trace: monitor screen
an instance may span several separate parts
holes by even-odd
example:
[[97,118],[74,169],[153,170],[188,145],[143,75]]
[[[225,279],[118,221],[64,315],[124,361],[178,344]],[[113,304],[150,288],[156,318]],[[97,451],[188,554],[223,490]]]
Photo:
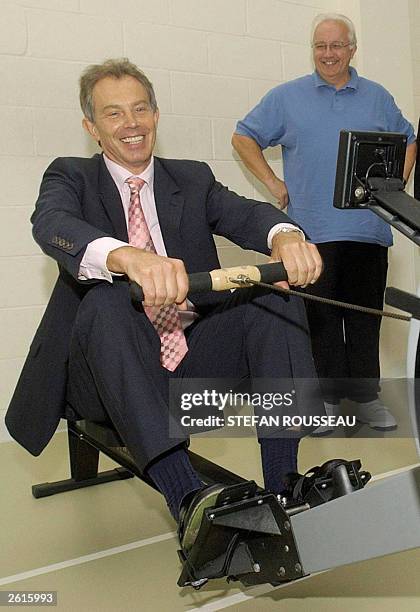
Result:
[[403,134],[390,132],[346,131],[342,130],[340,134],[334,197],[333,203],[336,208],[344,209],[363,208],[370,199],[369,193],[365,192],[366,179],[373,177],[392,178],[402,179],[407,141],[407,137]]

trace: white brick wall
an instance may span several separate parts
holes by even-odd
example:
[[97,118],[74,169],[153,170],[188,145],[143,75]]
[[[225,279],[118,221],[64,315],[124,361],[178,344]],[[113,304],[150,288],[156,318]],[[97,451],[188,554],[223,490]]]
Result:
[[30,108],[19,108],[2,106],[1,110],[2,114],[2,136],[0,140],[0,155],[9,155],[18,156],[33,155],[35,151],[34,149],[33,128],[32,112]]
[[27,27],[24,9],[16,3],[8,2],[2,4],[2,18],[0,21],[0,53],[4,54],[19,55],[23,55],[27,48]]
[[315,15],[320,12],[317,8],[284,2],[280,0],[260,0],[257,2],[250,2],[248,13],[248,31],[252,36],[277,40],[285,42],[291,42],[303,45],[307,45],[309,40],[311,23]]
[[27,350],[43,311],[42,307],[32,305],[32,298],[29,292],[26,296],[28,306],[16,306],[0,309],[0,360],[12,358],[20,358],[26,354]]
[[192,117],[173,115],[161,115],[160,120],[160,126],[161,130],[157,139],[157,146],[156,150],[157,154],[163,157],[188,158],[206,160],[212,158],[211,129],[210,118]]
[[[13,157],[9,154],[2,155],[0,161],[0,186],[1,208],[14,205],[30,205],[33,209],[33,204],[37,196],[39,187],[40,179],[44,170],[52,160],[48,158],[30,156],[26,154]],[[21,173],[23,168],[25,176],[25,181],[18,181],[18,178]],[[19,114],[19,109],[16,108],[15,115]],[[3,242],[5,232],[3,232],[1,242]],[[8,150],[10,147],[10,141],[6,146]],[[0,226],[0,230],[5,226]]]
[[202,31],[169,26],[150,25],[132,20],[124,24],[124,51],[129,58],[140,65],[167,69],[197,72],[208,72],[207,34]]
[[[33,206],[5,206],[0,209],[0,227],[7,229],[3,234],[0,244],[0,266],[4,258],[38,255],[41,253],[39,246],[33,241],[29,219],[33,209]],[[9,287],[3,283],[1,286],[4,290],[0,296],[0,303],[9,290]]]
[[123,19],[140,21],[146,23],[168,24],[170,20],[170,0],[123,0],[119,3],[114,0],[80,0],[80,13],[108,16],[120,22]]
[[415,115],[417,120],[420,115],[420,0],[411,0],[410,5],[411,31],[411,37],[412,45],[411,45],[413,65],[414,97]]
[[90,155],[96,151],[96,146],[82,127],[82,123],[81,113],[77,110],[36,108],[32,110],[33,116],[33,134],[35,150],[38,156],[46,156],[50,157],[61,156],[65,156]]
[[200,30],[222,32],[242,35],[246,33],[246,14],[247,0],[211,0],[211,3],[207,0],[171,0],[171,12],[172,16],[171,23],[178,26],[195,28]]
[[26,56],[13,57],[0,54],[0,75],[2,86],[2,104],[4,105],[75,109],[78,108],[77,84],[83,64],[68,64],[54,60],[45,60],[33,59]]
[[106,18],[65,12],[32,10],[27,12],[28,32],[28,51],[30,56],[44,58],[55,58],[71,60],[82,60],[94,62],[110,56],[120,56],[123,50],[122,37],[122,25],[110,17]]
[[292,43],[283,43],[282,47],[283,69],[284,81],[295,79],[305,73],[309,73],[313,71],[312,54],[309,45],[300,45]]
[[175,114],[186,115],[184,114],[208,117],[230,117],[236,119],[246,113],[249,109],[248,83],[246,79],[197,74],[174,72],[172,76],[173,110]]
[[214,33],[208,35],[210,69],[212,73],[234,76],[240,76],[250,78],[282,79],[281,54],[281,47],[280,42],[246,36],[236,36]]
[[[233,189],[249,197],[268,198],[268,194],[244,168],[232,151],[230,140],[236,122],[273,86],[311,70],[310,51],[307,38],[312,17],[319,11],[339,10],[343,3],[337,0],[133,0],[5,0],[1,5],[0,36],[0,62],[2,134],[0,141],[0,436],[2,419],[32,337],[43,311],[56,274],[55,265],[44,256],[32,240],[29,220],[43,171],[53,158],[60,155],[90,155],[97,150],[82,130],[76,81],[86,64],[125,54],[146,71],[154,82],[161,113],[157,150],[161,155],[202,159],[210,163],[216,175]],[[225,240],[218,240],[223,264],[256,261],[255,253],[242,254]],[[281,161],[278,149],[266,153],[275,170],[281,173]],[[417,82],[416,93],[420,101],[420,86]],[[416,58],[420,64],[420,53],[416,47]],[[416,27],[420,30],[420,17]]]

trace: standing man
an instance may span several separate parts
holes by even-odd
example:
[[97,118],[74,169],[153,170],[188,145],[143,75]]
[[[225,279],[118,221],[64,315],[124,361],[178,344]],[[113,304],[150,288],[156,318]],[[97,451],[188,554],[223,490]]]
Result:
[[[342,14],[319,14],[313,22],[312,37],[314,73],[277,86],[266,94],[257,106],[237,125],[232,144],[246,165],[278,201],[280,209],[288,206],[288,214],[306,231],[310,241],[318,246],[324,263],[324,271],[316,286],[309,289],[317,295],[382,309],[387,270],[387,249],[393,244],[390,227],[370,211],[340,211],[333,207],[336,163],[340,129],[403,132],[408,138],[404,177],[408,179],[416,154],[415,138],[412,126],[402,115],[389,92],[380,85],[359,76],[349,64],[357,49],[354,24]],[[396,427],[395,418],[378,398],[380,318],[307,301],[307,308],[315,363],[322,385],[327,414],[337,414],[340,399],[347,397],[354,402],[353,407],[358,420],[375,428],[388,429]],[[275,175],[262,154],[262,149],[282,144],[284,181]],[[318,433],[329,433],[332,429],[324,427]]]
[[[60,274],[7,412],[6,423],[13,438],[37,456],[50,439],[61,417],[69,407],[76,416],[99,422],[111,420],[139,466],[163,494],[176,521],[186,509],[180,532],[183,547],[191,547],[203,508],[212,503],[222,487],[205,489],[189,460],[186,448],[188,440],[180,429],[178,438],[171,431],[174,418],[169,412],[169,382],[171,378],[273,378],[280,381],[316,377],[301,299],[285,300],[280,294],[257,290],[192,295],[187,302],[188,272],[208,271],[220,267],[212,234],[224,235],[246,249],[256,249],[284,262],[291,283],[304,286],[317,280],[321,270],[321,261],[316,246],[305,242],[303,232],[284,214],[270,205],[240,197],[218,183],[207,165],[196,161],[161,159],[153,156],[159,116],[153,86],[145,74],[125,58],[88,67],[80,79],[80,96],[84,127],[103,151],[91,158],[57,158],[46,171],[32,218],[34,237],[46,253],[57,261]],[[260,438],[265,487],[279,495],[285,485],[285,473],[296,470],[297,438]],[[143,286],[144,304],[134,306],[130,299],[129,279]]]

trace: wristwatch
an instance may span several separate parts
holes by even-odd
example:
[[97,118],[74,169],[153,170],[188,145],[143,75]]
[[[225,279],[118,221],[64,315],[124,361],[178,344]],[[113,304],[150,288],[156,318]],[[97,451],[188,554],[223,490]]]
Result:
[[278,229],[277,228],[276,234],[279,233],[288,233],[295,232],[300,233],[304,242],[306,239],[305,234],[300,228],[296,227],[282,227]]

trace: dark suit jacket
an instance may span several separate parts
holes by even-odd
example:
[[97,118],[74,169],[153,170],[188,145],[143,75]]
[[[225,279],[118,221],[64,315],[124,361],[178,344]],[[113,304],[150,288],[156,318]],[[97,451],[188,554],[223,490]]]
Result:
[[[35,336],[6,416],[6,424],[11,435],[32,454],[38,455],[50,440],[65,409],[68,353],[73,324],[81,300],[95,281],[77,281],[78,270],[87,245],[98,237],[111,236],[128,242],[126,223],[118,190],[104,163],[102,155],[96,155],[92,158],[59,158],[52,163],[44,175],[35,211],[32,217],[34,237],[45,252],[58,262],[59,276],[42,320]],[[268,253],[267,236],[271,227],[276,223],[290,221],[286,215],[270,205],[240,197],[217,182],[208,166],[201,162],[155,158],[154,191],[159,221],[168,256],[183,260],[188,272],[206,271],[220,267],[212,234],[223,235],[243,248]],[[207,308],[223,299],[219,293],[191,296],[198,310]]]
[[414,176],[414,197],[418,200],[420,200],[420,119],[419,121],[417,135],[417,147],[416,162]]

